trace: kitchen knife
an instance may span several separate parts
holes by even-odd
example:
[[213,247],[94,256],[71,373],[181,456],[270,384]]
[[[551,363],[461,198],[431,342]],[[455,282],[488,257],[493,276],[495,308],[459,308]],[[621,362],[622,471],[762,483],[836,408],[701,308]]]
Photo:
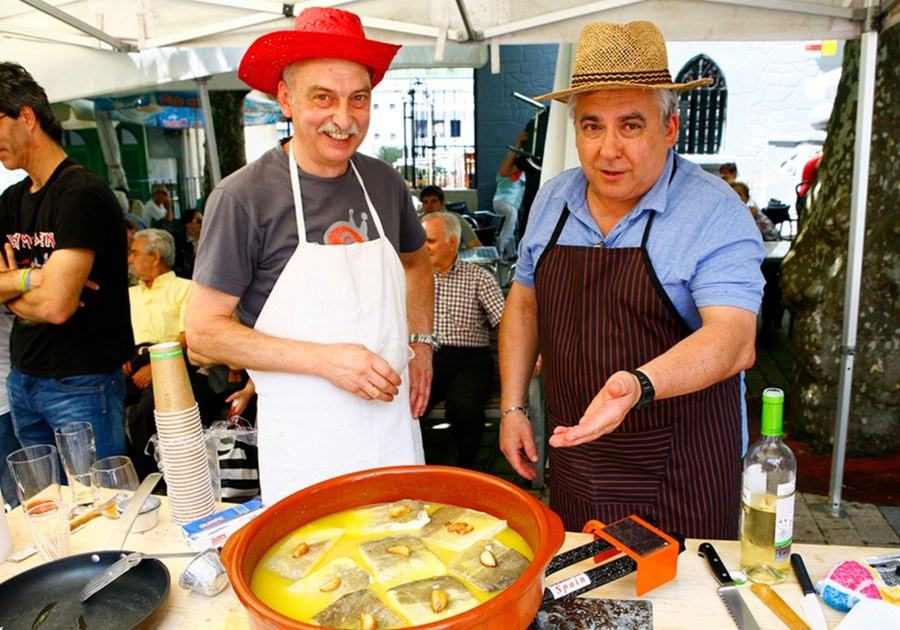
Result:
[[801,600],[801,607],[807,622],[814,630],[828,630],[827,623],[815,590],[802,558],[798,553],[791,554],[790,559],[800,585],[804,593],[804,597]]
[[128,505],[110,535],[107,544],[110,549],[122,549],[134,523],[140,512],[145,501],[150,495],[163,475],[157,472],[148,474],[146,478],[142,481],[136,492],[130,497]]
[[740,595],[737,588],[734,584],[728,571],[715,549],[709,542],[699,544],[698,553],[705,558],[713,574],[720,585],[717,590],[720,597],[740,630],[760,630],[760,627],[754,618],[749,608]]

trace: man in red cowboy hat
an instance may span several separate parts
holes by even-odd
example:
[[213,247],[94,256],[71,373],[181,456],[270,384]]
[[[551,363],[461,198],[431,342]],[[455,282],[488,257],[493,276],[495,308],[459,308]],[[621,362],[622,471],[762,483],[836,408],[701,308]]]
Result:
[[527,387],[538,352],[543,360],[550,437],[551,507],[561,515],[567,529],[581,529],[589,518],[609,523],[634,513],[654,518],[662,528],[694,537],[736,538],[738,523],[742,442],[742,371],[754,363],[756,322],[763,284],[760,267],[765,252],[751,215],[726,183],[672,152],[678,135],[677,93],[710,83],[709,79],[673,84],[662,34],[649,21],[624,24],[593,23],[585,27],[578,42],[570,88],[536,98],[567,102],[573,119],[580,167],[563,172],[540,188],[519,252],[516,276],[507,301],[500,336],[502,395],[501,449],[519,474],[531,480],[537,455],[530,423],[525,415]]
[[[308,8],[299,13],[292,30],[270,33],[254,41],[242,59],[238,76],[252,87],[275,95],[285,116],[293,122],[294,137],[224,180],[209,196],[194,272],[195,283],[187,315],[187,337],[193,350],[217,362],[248,368],[257,389],[261,489],[267,505],[306,486],[340,474],[386,465],[424,463],[418,419],[426,405],[431,383],[433,283],[424,235],[405,183],[388,164],[357,153],[369,126],[371,90],[382,78],[399,47],[366,38],[357,15],[333,8]],[[392,365],[378,355],[382,343],[392,339],[410,341],[415,355],[408,367]]]

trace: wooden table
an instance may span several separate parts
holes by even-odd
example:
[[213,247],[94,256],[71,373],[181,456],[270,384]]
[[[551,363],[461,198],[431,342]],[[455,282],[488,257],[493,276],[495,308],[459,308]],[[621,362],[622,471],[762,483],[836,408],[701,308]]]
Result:
[[790,250],[792,243],[790,240],[780,240],[778,241],[764,241],[763,244],[766,252],[765,257],[766,261],[782,261]]
[[[716,583],[705,562],[697,553],[698,540],[687,540],[687,550],[679,556],[678,577],[642,597],[653,603],[654,628],[659,629],[686,629],[711,628],[728,630],[735,627],[723,604],[715,592]],[[243,608],[230,587],[216,597],[208,598],[178,587],[177,581],[190,559],[165,559],[172,577],[171,591],[160,628],[193,630],[204,628],[235,630],[249,628]],[[845,559],[860,559],[897,550],[866,547],[795,545],[794,551],[802,554],[813,582],[819,580],[833,564]],[[148,532],[130,535],[125,545],[128,550],[164,552],[189,550],[177,527],[171,523],[166,500],[164,496],[159,525]],[[72,535],[72,552],[77,553],[106,549],[106,540],[115,522],[99,517]],[[740,591],[763,630],[782,629],[786,627],[745,585]],[[635,599],[635,578],[632,574],[590,592],[591,597]],[[15,551],[31,545],[20,507],[7,515]],[[802,593],[793,575],[775,589],[796,612],[802,615],[798,602]],[[44,562],[36,555],[18,564],[7,561],[0,564],[0,582]],[[738,566],[738,543],[734,541],[711,541],[729,568],[734,569]],[[552,575],[549,581],[556,582],[593,566],[592,560],[588,560]],[[592,540],[588,534],[568,533],[564,550]],[[823,605],[830,629],[845,615]]]

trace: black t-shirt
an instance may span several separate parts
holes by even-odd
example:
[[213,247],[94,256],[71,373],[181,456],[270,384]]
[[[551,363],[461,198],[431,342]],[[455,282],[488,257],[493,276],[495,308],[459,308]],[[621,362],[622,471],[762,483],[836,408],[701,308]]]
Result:
[[63,324],[34,324],[17,318],[11,336],[11,357],[13,366],[26,374],[43,377],[57,377],[111,372],[122,365],[130,356],[134,345],[128,297],[126,229],[122,213],[110,186],[68,157],[59,165],[43,187],[34,194],[28,192],[32,180],[28,178],[6,190],[0,198],[0,227],[5,239],[13,246],[19,267],[43,267],[55,249],[85,249],[94,251],[95,257],[89,278],[100,286],[98,290],[83,289],[81,296],[82,306]]

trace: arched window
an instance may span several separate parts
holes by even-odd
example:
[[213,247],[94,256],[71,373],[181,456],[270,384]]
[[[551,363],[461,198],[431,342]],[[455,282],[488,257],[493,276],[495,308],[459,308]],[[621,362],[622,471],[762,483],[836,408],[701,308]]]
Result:
[[725,79],[719,67],[708,56],[700,54],[696,56],[686,63],[677,75],[676,82],[681,83],[707,77],[714,79],[712,84],[682,93],[679,98],[679,111],[680,125],[679,136],[676,146],[676,152],[690,154],[716,154],[720,149],[727,105],[727,88]]

